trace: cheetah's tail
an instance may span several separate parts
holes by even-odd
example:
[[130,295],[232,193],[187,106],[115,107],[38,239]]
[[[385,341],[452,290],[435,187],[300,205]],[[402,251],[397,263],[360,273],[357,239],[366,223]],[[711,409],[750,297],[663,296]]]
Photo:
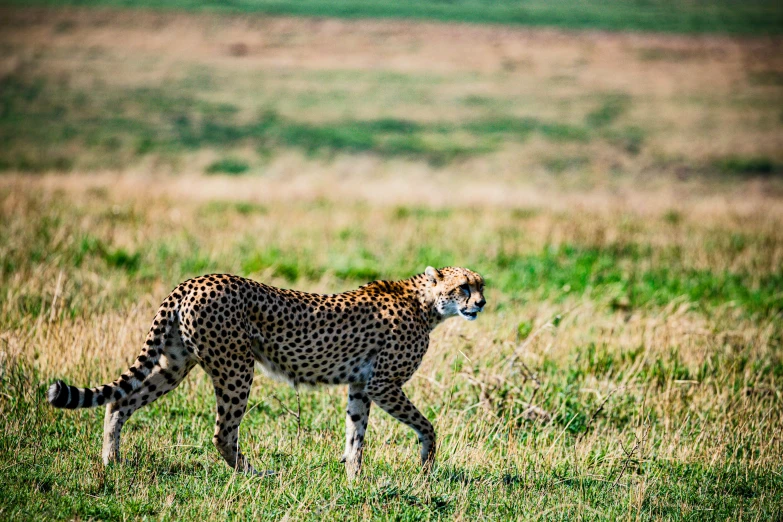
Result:
[[127,396],[141,387],[142,383],[158,363],[163,350],[165,341],[174,323],[179,304],[177,299],[170,295],[161,305],[148,334],[144,348],[131,367],[112,383],[94,388],[80,388],[68,385],[60,379],[49,387],[47,395],[48,402],[54,407],[70,409],[94,407],[115,402]]

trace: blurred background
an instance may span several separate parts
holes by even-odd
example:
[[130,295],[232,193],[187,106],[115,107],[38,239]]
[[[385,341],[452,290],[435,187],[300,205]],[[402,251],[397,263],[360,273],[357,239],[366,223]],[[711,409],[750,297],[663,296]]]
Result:
[[[303,438],[277,397],[293,408],[294,392],[257,378],[255,416],[247,421],[247,454],[294,470],[289,478],[303,517],[477,516],[501,518],[563,506],[562,519],[621,516],[687,518],[705,507],[731,519],[744,509],[763,519],[781,511],[781,414],[783,275],[783,8],[779,2],[718,0],[402,1],[2,0],[0,8],[0,357],[12,399],[1,398],[0,464],[48,454],[49,464],[6,477],[6,514],[112,518],[122,514],[162,516],[283,515],[288,510],[274,491],[255,484],[255,503],[237,490],[236,512],[215,501],[228,475],[208,442],[213,401],[203,372],[129,422],[129,446],[136,463],[82,483],[77,477],[98,460],[100,412],[80,412],[82,420],[38,408],[47,380],[57,376],[81,385],[112,380],[137,353],[157,304],[181,280],[208,272],[231,272],[283,287],[322,292],[342,291],[374,279],[399,279],[433,266],[460,265],[479,271],[488,279],[488,310],[476,323],[449,322],[437,331],[422,369],[406,390],[434,422],[445,448],[435,493],[411,492],[413,435],[376,412],[370,428],[370,477],[346,512],[329,500],[341,490],[339,456],[343,389],[310,392],[303,400]],[[166,489],[144,481],[133,492],[124,485],[128,475],[160,475]],[[189,485],[180,473],[203,469],[215,483]],[[323,461],[325,481],[311,489],[309,465]],[[165,447],[204,442],[184,456]],[[53,458],[65,471],[62,479],[51,476]],[[58,453],[46,446],[65,436]],[[76,497],[55,496],[60,486]]]

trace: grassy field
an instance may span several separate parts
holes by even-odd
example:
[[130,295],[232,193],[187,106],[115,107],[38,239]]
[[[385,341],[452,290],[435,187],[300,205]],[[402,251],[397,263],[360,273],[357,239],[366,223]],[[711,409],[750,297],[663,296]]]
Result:
[[572,0],[448,0],[399,0],[393,1],[349,0],[233,0],[229,2],[212,0],[2,0],[4,4],[51,6],[100,7],[167,10],[203,11],[210,12],[353,18],[405,18],[457,22],[536,26],[553,26],[572,29],[626,30],[689,33],[727,33],[757,35],[783,33],[783,7],[775,0],[752,0],[740,2],[733,0],[693,0],[686,2],[671,0],[602,0],[598,1]]
[[[783,63],[777,39],[583,33],[387,21],[349,21],[98,10],[0,9],[0,323],[0,519],[219,519],[356,520],[491,519],[598,520],[777,520],[783,510],[783,226]],[[181,279],[209,272],[234,272],[276,285],[320,292],[342,291],[376,278],[396,279],[420,272],[428,265],[466,265],[487,276],[487,312],[473,323],[450,320],[435,331],[425,362],[405,391],[433,422],[440,440],[439,461],[430,477],[418,474],[415,436],[379,410],[371,414],[363,479],[348,486],[341,463],[345,388],[296,392],[257,376],[240,437],[243,450],[257,467],[280,472],[265,480],[231,474],[211,443],[214,401],[208,377],[198,368],[175,392],[136,413],[123,429],[124,462],[104,469],[100,460],[103,410],[59,411],[45,405],[45,389],[55,377],[90,386],[113,380],[137,354],[158,304]]]

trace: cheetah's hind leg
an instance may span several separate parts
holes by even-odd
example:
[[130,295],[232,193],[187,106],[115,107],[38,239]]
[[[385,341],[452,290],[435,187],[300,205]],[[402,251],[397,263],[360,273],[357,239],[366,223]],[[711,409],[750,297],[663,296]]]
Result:
[[153,402],[178,386],[196,363],[196,358],[186,350],[178,333],[174,330],[166,341],[159,363],[144,380],[141,387],[129,395],[118,401],[107,405],[104,423],[104,437],[102,455],[105,466],[110,462],[119,461],[120,433],[124,424],[137,409]]

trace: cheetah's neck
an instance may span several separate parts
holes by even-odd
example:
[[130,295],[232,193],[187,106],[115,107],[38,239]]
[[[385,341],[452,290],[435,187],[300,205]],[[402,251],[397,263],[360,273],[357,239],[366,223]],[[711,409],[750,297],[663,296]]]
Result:
[[431,285],[424,274],[419,274],[401,282],[411,291],[414,292],[417,300],[420,306],[421,313],[428,325],[430,332],[446,318],[437,311],[436,304],[437,300]]

